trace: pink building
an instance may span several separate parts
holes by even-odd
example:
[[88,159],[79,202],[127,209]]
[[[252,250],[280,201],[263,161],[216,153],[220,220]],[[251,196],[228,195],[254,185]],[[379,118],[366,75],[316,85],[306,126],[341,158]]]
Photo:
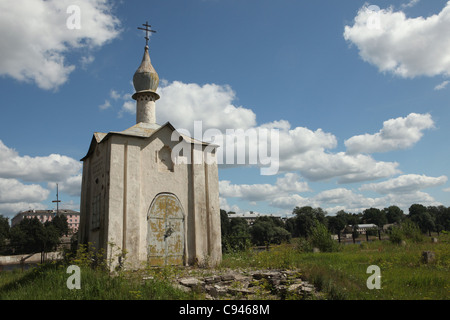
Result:
[[[56,210],[30,210],[26,211],[20,212],[13,217],[11,221],[11,227],[15,226],[18,223],[25,218],[29,218],[30,219],[35,217],[44,224],[47,221],[51,221],[56,214]],[[77,232],[78,230],[80,218],[80,213],[72,210],[60,209],[58,214],[64,215],[67,219],[69,230],[73,233]]]

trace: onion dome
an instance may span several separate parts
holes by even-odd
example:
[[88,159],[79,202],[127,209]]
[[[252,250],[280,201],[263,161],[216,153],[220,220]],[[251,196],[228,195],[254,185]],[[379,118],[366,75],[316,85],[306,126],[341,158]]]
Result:
[[146,46],[143,58],[141,63],[139,67],[135,73],[133,77],[133,84],[136,92],[133,96],[133,99],[135,99],[139,93],[152,93],[156,95],[156,100],[159,99],[159,95],[155,93],[159,84],[159,77],[153,66],[152,66],[149,54],[149,48],[150,47]]

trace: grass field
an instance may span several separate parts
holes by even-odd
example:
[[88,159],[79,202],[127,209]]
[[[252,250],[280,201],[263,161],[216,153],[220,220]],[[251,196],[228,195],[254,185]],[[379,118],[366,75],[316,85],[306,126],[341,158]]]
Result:
[[[353,245],[344,245],[339,252],[325,253],[308,253],[300,252],[294,243],[274,247],[268,251],[255,252],[251,250],[224,255],[220,268],[246,269],[250,268],[261,269],[300,269],[305,278],[323,292],[325,299],[373,300],[420,300],[431,299],[435,300],[450,299],[450,235],[440,235],[438,243],[431,243],[428,238],[422,243],[407,243],[403,246],[384,241],[377,241]],[[187,293],[171,286],[169,280],[175,269],[168,268],[152,273],[152,278],[143,281],[142,276],[147,272],[123,272],[114,277],[101,270],[93,270],[88,267],[81,267],[81,290],[69,290],[65,284],[69,276],[66,272],[67,265],[55,263],[24,271],[0,272],[0,300],[10,299],[19,300],[25,299],[82,300],[107,299],[111,300],[170,299],[182,300],[187,299],[204,299],[203,295],[195,293]],[[367,268],[372,265],[379,266],[381,274],[381,289],[368,290],[366,283],[368,278]],[[422,251],[434,251],[436,260],[427,264],[421,260]]]
[[[282,245],[274,248],[270,251],[256,253],[252,252],[230,254],[225,257],[223,266],[234,268],[249,266],[256,268],[299,268],[306,278],[325,293],[328,299],[375,300],[400,300],[411,299],[415,300],[432,299],[450,299],[450,240],[449,235],[442,235],[437,243],[431,243],[428,238],[423,243],[408,243],[404,246],[393,244],[388,241],[376,241],[353,245],[343,245],[340,252],[324,253],[299,253],[295,246]],[[372,274],[367,272],[367,268],[372,265],[380,267],[381,277],[381,288],[371,290],[367,288],[367,280]],[[422,261],[422,251],[431,251],[435,253],[435,261],[427,264]]]

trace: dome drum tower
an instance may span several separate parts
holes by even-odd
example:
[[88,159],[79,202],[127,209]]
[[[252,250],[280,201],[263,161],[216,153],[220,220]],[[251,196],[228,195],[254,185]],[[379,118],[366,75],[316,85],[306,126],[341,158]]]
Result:
[[135,92],[132,97],[136,102],[136,123],[143,123],[156,124],[155,102],[160,98],[156,91],[159,84],[159,77],[152,65],[149,54],[149,48],[146,44],[144,55],[141,64],[133,76],[133,84],[135,88]]

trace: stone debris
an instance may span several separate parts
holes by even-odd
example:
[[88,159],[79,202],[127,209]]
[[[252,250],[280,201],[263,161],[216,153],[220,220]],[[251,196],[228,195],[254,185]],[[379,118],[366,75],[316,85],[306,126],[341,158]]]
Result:
[[207,299],[237,299],[241,300],[250,299],[320,299],[321,295],[315,289],[313,285],[302,279],[301,274],[299,270],[252,270],[240,271],[201,269],[193,269],[188,276],[181,277],[174,279],[174,286],[186,290],[194,290],[204,293]]

